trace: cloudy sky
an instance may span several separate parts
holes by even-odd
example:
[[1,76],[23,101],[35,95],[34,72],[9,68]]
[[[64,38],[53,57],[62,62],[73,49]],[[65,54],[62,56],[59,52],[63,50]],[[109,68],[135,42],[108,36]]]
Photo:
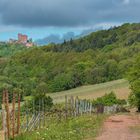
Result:
[[110,26],[119,25],[123,23],[130,22],[140,22],[140,0],[0,0],[0,40],[6,40],[9,38],[16,38],[18,32],[27,34],[35,39],[43,38],[51,34],[57,34],[62,35],[68,32],[73,32],[76,34],[80,34],[84,30],[102,28],[109,28]]

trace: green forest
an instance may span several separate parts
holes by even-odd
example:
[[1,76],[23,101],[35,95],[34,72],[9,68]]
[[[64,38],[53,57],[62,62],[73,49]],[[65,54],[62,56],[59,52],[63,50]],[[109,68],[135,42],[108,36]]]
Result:
[[103,30],[91,33],[87,36],[77,39],[76,40],[72,39],[66,42],[65,39],[62,44],[51,44],[44,46],[40,47],[26,48],[24,46],[7,44],[0,44],[0,93],[5,87],[10,91],[16,90],[16,92],[20,92],[23,95],[34,95],[37,93],[51,93],[70,89],[75,88],[79,86],[90,84],[95,84],[105,82],[122,78],[125,78],[127,73],[131,67],[133,67],[136,57],[140,55],[140,24],[125,24],[118,27],[114,27],[107,30]]

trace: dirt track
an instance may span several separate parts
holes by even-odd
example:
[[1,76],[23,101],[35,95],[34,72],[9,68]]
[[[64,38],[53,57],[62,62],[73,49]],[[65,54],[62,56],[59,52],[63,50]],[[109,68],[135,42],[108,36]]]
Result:
[[98,139],[95,140],[138,140],[140,139],[140,135],[139,135],[136,133],[132,132],[130,128],[133,127],[134,127],[139,125],[140,127],[140,120],[138,116],[139,115],[117,115],[109,117],[104,124],[104,127],[102,131],[100,136],[96,138]]

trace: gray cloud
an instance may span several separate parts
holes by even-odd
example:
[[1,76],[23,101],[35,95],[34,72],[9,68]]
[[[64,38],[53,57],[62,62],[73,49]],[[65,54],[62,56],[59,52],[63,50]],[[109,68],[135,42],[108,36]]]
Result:
[[82,26],[100,23],[105,22],[138,22],[140,18],[140,14],[139,16],[140,10],[140,1],[138,0],[0,0],[0,16],[3,23],[3,24],[10,25],[18,25],[26,27],[31,27],[50,26],[65,27],[63,26],[69,27]]
[[60,35],[56,34],[51,34],[48,36],[42,39],[39,39],[35,41],[38,45],[46,45],[50,43],[57,43],[55,44],[59,43],[63,43],[65,39],[67,41],[71,39],[77,39],[81,37],[85,36],[91,33],[91,32],[95,32],[95,31],[103,29],[102,27],[98,27],[96,28],[92,28],[83,30],[79,35],[77,35],[73,32],[68,32],[62,35],[62,38]]
[[60,35],[56,34],[51,34],[48,36],[42,39],[39,39],[35,41],[38,45],[46,45],[50,43],[57,43],[55,44],[64,42],[64,40],[68,41],[69,40],[72,38],[76,38],[76,34],[75,36],[74,32],[68,32],[64,34],[63,33],[62,38]]

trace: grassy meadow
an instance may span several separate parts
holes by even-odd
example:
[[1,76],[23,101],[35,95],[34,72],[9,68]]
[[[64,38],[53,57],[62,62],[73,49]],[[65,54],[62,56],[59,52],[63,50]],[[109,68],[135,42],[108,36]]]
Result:
[[98,134],[99,130],[102,125],[104,120],[105,120],[106,116],[102,115],[98,116],[97,115],[93,115],[91,116],[84,116],[73,118],[68,120],[64,120],[61,122],[52,122],[54,123],[47,122],[51,124],[49,125],[45,129],[39,130],[41,131],[36,131],[22,134],[14,139],[17,140],[83,140],[96,137]]
[[93,85],[89,85],[80,87],[66,91],[58,92],[50,94],[48,95],[51,96],[53,98],[54,102],[58,103],[63,102],[64,102],[65,98],[65,95],[72,96],[77,96],[82,99],[86,98],[87,99],[97,99],[95,98],[103,96],[106,93],[108,93],[112,91],[114,91],[118,98],[123,99],[127,99],[130,92],[129,85],[128,81],[127,81],[123,79],[119,79],[121,80],[117,80],[109,82]]

